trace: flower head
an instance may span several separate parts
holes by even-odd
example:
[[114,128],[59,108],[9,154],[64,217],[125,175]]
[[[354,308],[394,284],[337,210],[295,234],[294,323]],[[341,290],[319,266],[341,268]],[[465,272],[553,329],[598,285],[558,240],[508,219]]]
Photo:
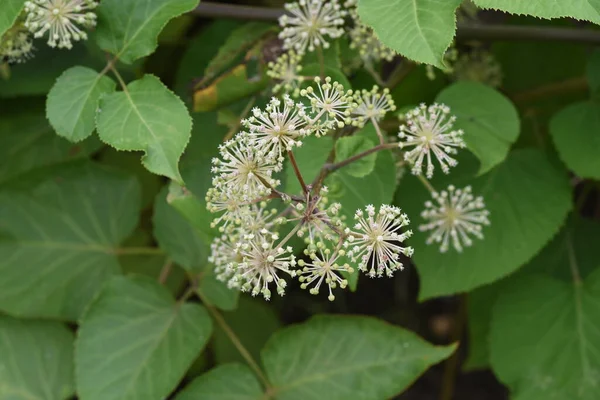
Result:
[[299,225],[298,236],[303,237],[308,233],[307,242],[312,244],[317,241],[326,240],[334,240],[343,230],[343,223],[340,217],[338,217],[341,207],[341,203],[334,203],[328,206],[328,199],[326,196],[328,190],[325,185],[317,195],[312,195],[310,192],[305,195],[305,202],[294,205],[291,211],[298,215],[288,221],[298,221]]
[[27,26],[36,38],[42,37],[48,31],[48,46],[53,47],[66,48],[71,49],[72,45],[71,41],[87,40],[87,34],[79,27],[93,27],[96,23],[96,15],[91,11],[97,6],[97,2],[90,0],[33,0],[25,2],[25,9],[28,14],[25,26]]
[[0,62],[4,59],[10,63],[21,63],[32,57],[33,45],[30,33],[24,25],[22,21],[17,21],[14,25],[5,32],[0,38]]
[[341,276],[339,272],[345,272],[352,273],[353,269],[347,263],[341,264],[337,262],[340,257],[345,255],[345,250],[332,251],[322,242],[317,242],[316,248],[305,250],[305,254],[310,258],[310,261],[299,260],[298,264],[301,268],[298,272],[301,288],[305,289],[309,288],[310,293],[315,295],[319,293],[320,287],[324,283],[328,286],[329,292],[328,299],[332,302],[335,298],[332,291],[339,285],[342,289],[346,288],[348,281]]
[[213,165],[212,172],[216,175],[213,181],[214,187],[223,189],[229,194],[240,198],[241,201],[247,202],[271,193],[271,188],[277,187],[280,182],[272,177],[273,173],[282,169],[280,165],[267,157],[259,150],[249,145],[243,140],[231,140],[220,146],[221,158],[214,158],[212,161]]
[[396,107],[387,87],[381,92],[377,86],[375,86],[369,91],[365,90],[354,92],[354,100],[357,105],[352,111],[352,115],[356,117],[353,121],[353,124],[362,127],[368,120],[378,121],[382,119],[388,111],[394,111]]
[[337,0],[300,0],[297,2],[285,4],[285,8],[290,15],[287,14],[280,17],[279,22],[283,29],[279,35],[284,42],[284,49],[294,49],[301,53],[307,51],[313,51],[318,47],[328,48],[329,44],[326,37],[333,38],[339,38],[343,33],[342,26],[344,22],[345,11],[342,10]]
[[357,50],[362,60],[365,64],[372,65],[382,60],[391,61],[395,57],[396,52],[385,45],[380,41],[371,28],[362,22],[358,14],[356,0],[347,0],[344,4],[348,9],[353,25],[348,31],[350,42],[350,48]]
[[329,129],[340,128],[350,123],[350,116],[353,105],[352,100],[352,91],[345,91],[342,85],[337,82],[332,82],[331,77],[326,77],[323,84],[320,78],[316,76],[315,83],[317,84],[318,92],[311,86],[301,91],[301,95],[309,99],[311,103],[312,111],[317,114],[313,119],[316,131],[316,136],[326,133]]
[[[234,275],[229,282],[229,286],[238,288],[243,291],[250,291],[254,297],[260,293],[267,300],[271,298],[270,284],[275,283],[277,294],[284,295],[286,286],[286,282],[283,278],[279,277],[279,273],[283,272],[293,277],[296,276],[296,272],[292,269],[296,264],[295,257],[291,254],[293,249],[289,246],[285,248],[275,246],[273,241],[270,242],[266,241],[261,242],[257,240],[251,235],[244,237],[246,241],[240,245],[240,251],[243,261],[237,265],[237,269]],[[278,239],[274,236],[273,240]]]
[[296,98],[299,94],[299,83],[305,79],[299,74],[302,69],[300,63],[302,59],[302,56],[293,50],[291,50],[281,55],[275,62],[270,62],[268,65],[267,75],[275,80],[279,81],[273,88],[273,92],[276,93],[283,90],[291,93]]
[[274,158],[279,162],[283,161],[283,153],[301,145],[301,139],[309,134],[310,130],[306,129],[307,121],[307,117],[303,105],[292,100],[289,95],[285,95],[282,101],[273,97],[264,111],[257,108],[252,109],[253,115],[249,118],[242,121],[243,125],[250,130],[250,141],[249,145],[253,146],[266,156],[270,158]]
[[404,159],[413,165],[412,173],[419,176],[422,172],[423,162],[427,162],[426,177],[431,178],[435,169],[432,159],[432,155],[436,158],[443,172],[449,174],[449,169],[458,163],[451,155],[457,154],[457,148],[462,148],[466,146],[462,138],[463,130],[452,130],[456,117],[449,116],[450,110],[446,105],[436,103],[428,107],[424,103],[406,114],[407,125],[400,126],[400,131],[398,135],[400,139],[399,146],[402,148],[414,146],[412,150],[405,152]]
[[377,212],[374,206],[368,205],[364,210],[357,210],[355,217],[356,223],[353,230],[347,229],[348,238],[344,244],[348,251],[348,256],[354,261],[359,260],[358,268],[367,273],[371,277],[382,277],[384,274],[391,277],[394,271],[403,269],[403,265],[398,258],[400,254],[410,257],[414,250],[410,247],[400,247],[401,243],[412,235],[411,229],[401,233],[401,229],[409,224],[409,218],[396,206],[382,205]]
[[482,197],[473,197],[470,185],[461,190],[450,185],[447,190],[432,194],[435,202],[427,201],[425,205],[425,209],[420,215],[429,222],[418,227],[422,231],[432,231],[426,242],[427,244],[440,243],[440,252],[447,252],[451,241],[453,246],[458,252],[462,252],[463,248],[473,245],[469,234],[482,240],[482,225],[489,225],[489,211],[487,211]]

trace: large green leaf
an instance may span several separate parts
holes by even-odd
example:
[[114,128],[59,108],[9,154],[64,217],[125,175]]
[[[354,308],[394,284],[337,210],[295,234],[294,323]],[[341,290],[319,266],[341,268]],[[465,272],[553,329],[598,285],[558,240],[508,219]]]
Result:
[[314,317],[306,323],[286,328],[278,332],[269,340],[262,353],[263,364],[278,400],[345,399],[381,399],[393,397],[404,390],[429,367],[448,357],[454,350],[455,346],[440,347],[432,346],[411,332],[375,319],[363,317],[322,316]]
[[[328,156],[332,150],[333,142],[331,138],[327,136],[319,138],[312,136],[305,139],[302,146],[293,150],[294,155],[299,169],[306,184],[310,184],[318,175],[327,160]],[[286,159],[285,164],[286,179],[285,180],[285,192],[289,194],[301,194],[302,190],[289,159]]]
[[99,99],[101,95],[113,92],[116,86],[115,82],[108,77],[86,67],[76,66],[65,71],[57,80],[55,84],[48,94],[46,111],[48,119],[58,135],[62,136],[74,142],[80,141],[91,135],[95,128],[95,117]]
[[571,207],[571,192],[565,171],[556,167],[540,151],[529,149],[513,151],[505,161],[487,174],[474,179],[454,173],[448,176],[438,174],[433,180],[433,186],[438,190],[445,189],[450,182],[460,188],[470,184],[475,194],[483,196],[490,215],[491,225],[483,228],[484,240],[475,239],[473,246],[465,248],[461,254],[452,249],[445,253],[440,253],[437,245],[425,245],[427,233],[418,231],[418,226],[425,222],[420,216],[425,201],[431,198],[429,193],[415,177],[406,177],[399,191],[400,204],[411,218],[415,233],[410,243],[415,249],[414,259],[420,275],[420,299],[424,299],[467,291],[499,279],[513,272],[530,260],[558,231]]
[[1,311],[18,316],[39,317],[54,317],[73,320],[78,318],[106,280],[113,274],[120,272],[120,267],[117,261],[117,247],[133,230],[138,220],[140,197],[140,189],[137,181],[129,176],[88,163],[72,163],[19,179],[15,184],[0,191],[0,306]]
[[[336,162],[340,162],[374,147],[375,143],[369,139],[363,136],[350,136],[348,137],[343,137],[337,140],[335,148],[336,150]],[[374,153],[366,157],[360,159],[348,165],[343,168],[344,172],[349,175],[355,177],[362,177],[367,175],[373,171],[377,157],[377,153]]]
[[169,20],[191,10],[197,6],[200,0],[103,0],[97,10],[98,15],[97,42],[102,49],[114,54],[123,62],[130,63],[141,57],[149,55],[157,48],[157,36]]
[[454,12],[463,0],[359,0],[358,12],[363,22],[371,26],[381,41],[387,46],[407,57],[419,62],[431,64],[441,68],[444,68],[443,54],[450,45],[454,36],[456,27]]
[[45,117],[43,109],[28,98],[25,103],[14,101],[12,107],[1,105],[0,120],[0,159],[4,162],[0,163],[0,183],[37,167],[45,166],[84,156],[96,150],[101,144],[99,140],[93,138],[78,144],[73,144],[55,134]]
[[210,336],[212,328],[211,320],[205,310],[197,304],[175,302],[168,291],[154,280],[144,277],[116,277],[109,281],[82,319],[76,342],[75,358],[77,392],[83,400],[114,400],[118,399],[163,400],[175,388]]
[[142,158],[142,162],[147,169],[156,174],[163,175],[180,182],[182,181],[178,168],[178,162],[189,140],[192,122],[187,110],[182,101],[160,82],[156,76],[146,75],[142,78],[127,84],[127,91],[102,96],[97,114],[97,127],[99,136],[103,141],[119,150],[143,150],[146,154]]
[[[513,398],[517,400],[557,399],[570,399],[593,400],[598,398],[600,362],[600,268],[582,281],[565,282],[542,275],[525,277],[504,290],[497,301],[492,316],[490,349],[492,367],[499,378],[512,389]],[[577,261],[574,257],[571,261],[571,268],[576,271]]]
[[600,248],[597,244],[600,240],[600,226],[597,222],[576,217],[570,217],[568,222],[558,234],[528,263],[516,273],[500,281],[476,289],[468,294],[469,356],[464,367],[466,369],[475,369],[489,367],[489,335],[492,312],[493,307],[499,295],[510,288],[523,277],[533,273],[544,274],[569,283],[572,279],[572,274],[569,267],[569,263],[573,254],[576,256],[579,273],[584,280],[598,265],[600,258]]
[[557,18],[568,17],[600,23],[600,1],[596,0],[572,0],[566,1],[544,0],[472,0],[476,5],[482,8],[490,8],[516,14],[526,14],[542,18]]
[[550,132],[561,160],[575,173],[582,178],[600,179],[600,104],[593,102],[583,102],[570,105],[553,117],[550,123]]
[[468,148],[477,156],[481,163],[479,174],[487,172],[505,159],[508,154],[511,145],[517,140],[520,130],[520,122],[518,113],[515,107],[508,98],[488,86],[475,82],[458,82],[444,89],[438,96],[436,100],[449,106],[451,110],[451,114],[457,117],[455,128],[464,130],[464,138]]
[[73,364],[73,334],[61,323],[48,321],[20,320],[6,316],[0,315],[0,398],[6,400],[65,400],[72,397],[74,393]]
[[251,370],[247,366],[239,364],[224,364],[215,368],[197,378],[184,388],[184,390],[178,394],[175,400],[199,400],[203,399],[218,400],[258,400],[263,399],[263,392],[257,379]]
[[23,8],[25,0],[2,0],[2,6],[0,9],[0,37],[11,27]]

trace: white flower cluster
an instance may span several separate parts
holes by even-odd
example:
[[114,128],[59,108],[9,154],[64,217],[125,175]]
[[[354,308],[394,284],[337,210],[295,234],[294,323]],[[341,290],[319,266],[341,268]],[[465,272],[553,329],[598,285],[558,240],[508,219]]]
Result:
[[96,26],[96,15],[93,11],[98,5],[97,1],[89,0],[29,0],[24,3],[24,7],[21,14],[14,24],[0,38],[0,61],[6,61],[10,63],[18,63],[23,62],[32,57],[33,47],[33,38],[40,38],[47,35],[47,44],[51,47],[71,49],[73,41],[86,40],[87,35],[83,28],[90,28]]
[[41,38],[48,32],[48,45],[51,47],[66,48],[68,49],[72,48],[72,41],[87,40],[87,34],[80,27],[92,27],[96,25],[96,15],[92,10],[96,8],[98,3],[92,0],[32,0],[25,3],[25,10],[27,13],[27,19],[25,25],[34,33],[34,37]]
[[300,63],[306,53],[329,48],[331,41],[340,37],[346,33],[349,39],[351,48],[356,50],[360,57],[359,66],[362,62],[370,67],[382,60],[392,61],[396,53],[381,42],[370,28],[361,21],[357,11],[357,0],[347,0],[342,6],[339,0],[299,0],[285,4],[286,14],[280,17],[279,22],[282,29],[278,37],[283,40],[283,47],[286,51],[274,62],[269,63],[269,69],[267,74],[278,82],[272,90],[276,93],[283,91],[296,97],[299,95],[298,85],[308,78],[301,75],[302,70]]
[[[392,276],[393,272],[402,268],[401,255],[410,256],[413,248],[400,246],[411,235],[411,231],[402,231],[408,224],[408,219],[397,207],[382,205],[376,214],[373,205],[357,212],[357,223],[353,228],[347,227],[340,213],[342,205],[338,203],[329,203],[327,186],[303,184],[302,195],[286,194],[279,191],[280,182],[277,177],[287,156],[292,160],[293,151],[310,135],[318,137],[350,124],[357,115],[376,121],[382,118],[387,111],[395,108],[388,91],[350,92],[329,78],[322,80],[315,77],[315,84],[301,91],[300,95],[305,98],[304,104],[286,95],[281,99],[273,98],[263,109],[255,108],[249,118],[242,120],[245,130],[220,146],[220,157],[213,159],[213,181],[206,197],[208,210],[217,214],[212,226],[218,227],[221,234],[212,244],[210,261],[215,265],[217,278],[227,282],[228,286],[270,299],[273,290],[280,295],[284,295],[287,284],[286,278],[298,278],[302,287],[316,295],[323,286],[328,286],[328,299],[334,300],[333,289],[346,287],[348,283],[343,274],[352,273],[354,269],[346,262],[352,260],[371,277]],[[303,258],[297,260],[295,251],[288,242],[294,235],[303,238],[307,246]],[[269,203],[278,198],[287,208],[279,212]]]

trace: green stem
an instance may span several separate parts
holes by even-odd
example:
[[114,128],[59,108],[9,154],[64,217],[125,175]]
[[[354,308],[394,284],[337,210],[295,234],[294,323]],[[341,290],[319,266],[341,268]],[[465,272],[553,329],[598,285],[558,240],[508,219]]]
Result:
[[293,151],[289,150],[288,153],[289,158],[294,170],[294,172],[302,188],[304,194],[308,193],[308,189],[303,178],[296,161]]
[[437,192],[435,189],[427,179],[423,176],[419,174],[420,175],[417,175],[418,178],[422,183],[428,190],[432,194]]
[[323,167],[328,174],[333,172],[365,157],[369,155],[382,150],[399,148],[397,143],[383,143],[372,148],[357,154],[346,159],[340,162],[332,164],[327,164]]

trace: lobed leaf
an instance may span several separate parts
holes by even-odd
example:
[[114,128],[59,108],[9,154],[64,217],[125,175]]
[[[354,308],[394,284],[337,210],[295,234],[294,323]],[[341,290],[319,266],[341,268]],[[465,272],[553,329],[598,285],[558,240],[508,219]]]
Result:
[[73,142],[81,141],[91,135],[95,128],[95,117],[99,100],[102,95],[114,92],[116,84],[112,79],[89,68],[76,66],[67,70],[59,77],[49,93],[47,99],[46,112],[48,120],[58,135],[64,137]]
[[180,392],[175,398],[175,400],[198,400],[202,399],[221,400],[259,400],[263,398],[263,392],[257,379],[248,366],[235,363],[220,365],[195,379]]
[[146,152],[141,161],[150,172],[168,177],[179,182],[183,181],[178,170],[178,162],[189,140],[192,122],[188,112],[182,101],[160,82],[156,76],[146,75],[140,79],[129,83],[126,91],[109,94],[101,97],[99,107],[96,118],[98,134],[103,141],[119,150],[140,150]]
[[600,23],[600,1],[596,0],[573,0],[567,1],[541,0],[530,0],[526,1],[518,0],[472,0],[476,5],[482,8],[490,8],[516,14],[525,14],[547,19],[556,18],[571,17],[577,19]]

